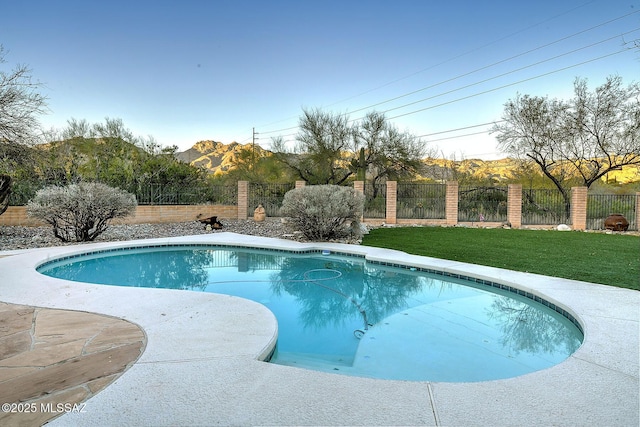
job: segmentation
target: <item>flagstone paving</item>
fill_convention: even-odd
[[[114,381],[140,357],[146,345],[145,331],[133,323],[117,318],[85,312],[41,308],[0,302],[0,402],[3,406],[0,416],[0,426],[27,426],[40,425],[70,410],[82,410],[82,403]]]

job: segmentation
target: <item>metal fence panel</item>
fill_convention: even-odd
[[[130,191],[135,194],[139,205],[177,205],[210,204],[237,205],[237,186],[213,185],[195,185],[187,186],[155,184],[149,184]]]
[[[253,217],[254,211],[260,203],[265,209],[266,215],[276,217],[280,215],[279,211],[285,194],[289,191],[295,188],[295,183],[276,184],[264,183],[249,183],[248,192],[248,199],[247,214],[249,217]]]
[[[11,185],[11,192],[9,200],[9,206],[23,206],[27,204],[35,195],[37,191],[43,187],[44,185],[27,182],[14,180]]]
[[[507,187],[479,187],[466,186],[459,187],[458,216],[459,221],[464,222],[506,222],[507,218],[507,201],[508,191]]]
[[[570,224],[570,215],[567,213],[564,199],[558,189],[523,189],[522,198],[522,225],[547,225]]]
[[[124,190],[134,194],[139,205],[176,205],[209,204],[237,205],[237,185],[211,185],[201,184],[181,185],[156,183],[140,184],[131,183],[118,186]],[[38,190],[47,186],[43,183],[27,183],[17,182],[12,185],[12,192],[10,200],[10,206],[22,206],[27,204],[29,200],[33,198]]]
[[[364,218],[378,219],[382,219],[386,218],[386,183],[369,184],[365,182],[364,187],[365,202],[364,211]]]
[[[587,229],[598,230],[604,229],[604,220],[611,214],[621,214],[629,221],[629,230],[638,230],[638,225],[636,222],[636,195],[598,194],[588,194],[587,199]]]
[[[446,219],[446,184],[407,183],[398,183],[397,190],[397,219]]]

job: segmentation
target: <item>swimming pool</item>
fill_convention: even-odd
[[[582,333],[577,322],[570,314],[537,296],[485,280],[474,281],[406,265],[387,265],[348,254],[323,255],[322,251],[289,252],[206,245],[166,245],[77,255],[45,263],[37,269],[41,273],[68,280],[111,285],[192,290],[235,295],[262,303],[275,314],[279,324],[278,345],[271,362],[343,374],[391,379],[469,382],[513,377],[547,368],[563,361],[579,347],[582,341]]]

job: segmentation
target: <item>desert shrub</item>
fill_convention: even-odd
[[[290,222],[310,240],[327,240],[349,236],[355,234],[357,238],[360,231],[360,219],[363,213],[364,197],[361,192],[356,191],[352,188],[333,185],[314,185],[291,190],[285,194],[281,210],[281,215],[290,218]]]
[[[133,214],[137,205],[135,196],[123,190],[110,187],[100,183],[83,182],[62,187],[56,186],[47,187],[38,191],[33,199],[28,203],[27,210],[28,215],[42,220],[53,226],[54,235],[64,242],[73,241],[92,241],[108,228],[109,221],[114,218],[124,217]]]

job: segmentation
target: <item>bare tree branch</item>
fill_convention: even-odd
[[[46,97],[37,92],[41,86],[40,82],[33,81],[30,69],[23,65],[19,65],[9,72],[0,69],[0,142],[11,143],[28,143],[37,141],[40,134],[39,130],[40,126],[37,116],[46,112]],[[5,63],[4,57],[5,53],[3,47],[0,45],[0,64]]]

